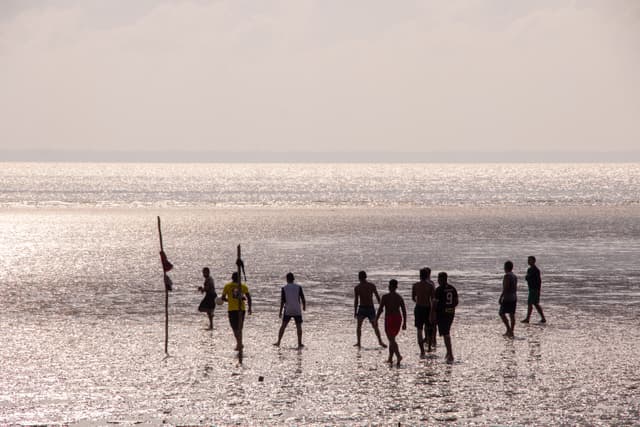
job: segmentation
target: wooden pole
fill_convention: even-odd
[[[241,275],[242,267],[241,250],[241,246],[242,245],[238,244],[237,249],[237,279],[239,304],[238,308],[239,310],[238,314],[239,320],[239,334],[240,338],[239,347],[239,362],[242,363],[243,345],[243,324],[244,322],[242,308],[243,297],[242,290],[242,282]]]
[[[168,312],[168,287],[166,283],[167,281],[167,274],[165,270],[164,262],[162,262],[163,270],[163,275],[165,291],[165,354],[169,355],[168,354],[168,327],[169,323]],[[163,247],[163,241],[161,227],[161,221],[159,215],[157,218],[160,246],[161,252],[164,252]]]

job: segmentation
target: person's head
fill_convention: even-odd
[[[529,256],[528,259],[528,265],[533,266],[536,264],[536,260],[535,256]]]
[[[286,279],[287,283],[293,283],[295,279],[293,273],[289,272],[288,274],[287,272]]]
[[[509,271],[510,273],[513,269],[513,263],[510,261],[506,261],[504,264],[504,271],[508,273]]]
[[[391,279],[389,282],[389,289],[391,292],[395,292],[398,286],[398,283],[396,279]]]
[[[237,272],[233,272],[231,276],[231,278],[232,282],[237,283],[238,281],[238,274]]]
[[[360,281],[362,281],[366,280],[367,276],[366,272],[365,271],[361,271],[358,273],[358,277]]]
[[[210,269],[208,267],[204,267],[202,271],[203,276],[206,278],[210,276]]]
[[[431,274],[431,269],[427,267],[420,269],[420,280],[424,281],[429,279]]]
[[[448,276],[446,272],[440,272],[438,275],[438,283],[443,286],[447,284]]]

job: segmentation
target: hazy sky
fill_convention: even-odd
[[[0,150],[68,150],[345,151],[627,151],[640,149],[640,0],[573,1],[455,0],[431,1],[322,0],[263,1],[0,0]]]

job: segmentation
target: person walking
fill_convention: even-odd
[[[376,318],[376,313],[373,298],[374,295],[380,304],[380,298],[375,285],[367,280],[367,275],[365,271],[360,271],[358,275],[359,279],[359,284],[354,287],[354,316],[357,320],[357,327],[356,331],[357,341],[355,345],[358,349],[361,345],[361,330],[362,324],[365,318],[369,319],[381,347],[386,348],[386,344],[382,341]]]
[[[435,284],[430,280],[431,269],[427,267],[420,270],[420,281],[415,283],[412,288],[412,299],[415,303],[414,313],[415,325],[417,332],[417,340],[420,351],[420,357],[425,357],[425,340],[428,344],[428,352],[432,352],[432,346],[435,340],[433,326],[430,320],[431,316],[430,314],[435,292]]]
[[[204,267],[202,271],[203,276],[205,280],[203,286],[198,287],[198,289],[201,293],[205,293],[204,297],[199,305],[198,310],[200,312],[204,312],[207,314],[209,321],[209,325],[208,330],[213,330],[213,322],[214,312],[216,304],[216,299],[217,295],[214,286],[214,281],[210,274],[210,270],[208,267]]]
[[[500,309],[499,310],[499,314],[506,327],[505,337],[512,338],[514,337],[515,316],[517,301],[517,277],[513,272],[513,263],[509,261],[504,262],[504,269],[505,273],[502,282],[502,292],[499,298]],[[509,316],[509,321],[507,318],[507,313]]]
[[[529,266],[525,277],[528,287],[528,305],[526,318],[521,321],[523,323],[529,323],[534,305],[541,318],[540,323],[546,323],[546,319],[543,312],[542,308],[539,303],[541,290],[541,273],[539,269],[536,265],[536,260],[535,256],[528,256],[528,263]]]
[[[445,358],[448,363],[452,363],[454,359],[450,334],[450,330],[455,316],[455,309],[458,304],[458,294],[456,288],[448,283],[448,276],[446,272],[440,272],[438,275],[438,286],[435,291],[434,301],[432,311],[432,320],[437,321],[439,335],[443,337],[446,348],[446,353]]]
[[[289,272],[286,276],[287,284],[281,288],[281,297],[279,313],[279,318],[282,318],[282,323],[278,335],[278,339],[274,346],[280,346],[281,340],[288,324],[293,317],[296,325],[298,344],[299,349],[304,347],[302,340],[302,311],[306,311],[306,302],[302,287],[296,283],[293,273]],[[284,308],[284,317],[283,315]]]
[[[231,281],[224,286],[222,296],[222,300],[228,303],[228,314],[230,325],[233,331],[236,341],[236,351],[241,351],[243,348],[242,332],[244,324],[245,312],[245,299],[248,307],[248,314],[252,315],[252,302],[249,290],[246,284],[241,284],[241,293],[238,284],[238,273],[234,272],[231,277]]]
[[[389,281],[389,293],[383,295],[377,312],[376,321],[380,318],[381,314],[385,311],[385,333],[389,342],[389,357],[387,361],[391,365],[393,362],[393,355],[396,354],[397,366],[399,366],[402,359],[396,337],[399,333],[401,327],[406,331],[406,310],[403,298],[396,292],[398,285],[397,280],[393,279]]]

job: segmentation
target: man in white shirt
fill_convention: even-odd
[[[279,317],[282,318],[282,324],[280,328],[277,342],[273,345],[279,346],[285,330],[292,317],[295,320],[298,340],[298,348],[304,347],[302,343],[302,311],[306,311],[306,303],[302,287],[294,282],[295,279],[293,274],[290,271],[286,276],[287,284],[281,288],[281,300],[279,312]],[[284,317],[283,315],[284,308]]]

